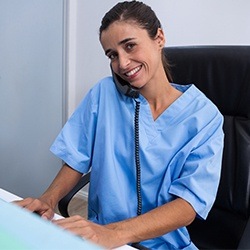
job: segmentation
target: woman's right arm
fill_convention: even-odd
[[[25,208],[33,212],[37,213],[46,219],[52,219],[54,215],[54,211],[57,204],[60,200],[62,198],[75,186],[82,176],[82,174],[73,169],[66,164],[64,164],[51,184],[45,192],[37,199],[33,198],[27,198],[23,200],[15,202],[16,204]]]

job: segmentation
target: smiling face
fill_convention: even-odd
[[[101,43],[106,55],[110,58],[113,71],[136,88],[141,89],[148,85],[153,84],[164,77],[166,76],[163,68],[161,57],[161,52],[165,42],[163,31],[159,27],[157,34],[153,39],[149,37],[147,30],[143,29],[137,25],[136,21],[114,21],[107,29],[102,32],[100,37]]]

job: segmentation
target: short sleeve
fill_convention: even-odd
[[[199,133],[193,140],[195,140],[196,147],[194,147],[188,156],[185,162],[179,177],[174,180],[170,186],[169,193],[182,198],[189,202],[193,206],[199,217],[205,219],[207,216],[215,200],[220,178],[224,135],[222,128],[223,121],[223,117],[218,113],[217,117],[212,120],[209,125],[202,129]]]
[[[91,159],[93,140],[95,132],[96,116],[97,110],[97,106],[93,100],[92,89],[83,100],[80,104],[76,110],[66,123],[61,131],[55,140],[50,149],[53,154],[60,158],[70,166],[76,170],[82,173],[86,173],[89,169],[91,164]]]

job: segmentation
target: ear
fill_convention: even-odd
[[[155,38],[160,48],[163,48],[165,44],[165,36],[163,30],[160,28],[159,27]]]

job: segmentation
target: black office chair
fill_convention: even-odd
[[[222,173],[217,197],[214,205],[206,221],[197,218],[188,228],[192,239],[199,249],[250,249],[250,222],[249,218],[250,212],[250,46],[185,46],[183,47],[173,47],[165,48],[165,53],[171,65],[174,82],[182,84],[193,83],[211,99],[217,106],[223,115],[225,120],[224,122],[225,142],[222,169]],[[68,216],[67,208],[70,200],[78,190],[80,190],[85,183],[89,181],[89,175],[83,177],[81,181],[72,192],[62,199],[59,203],[59,209],[63,216]]]

